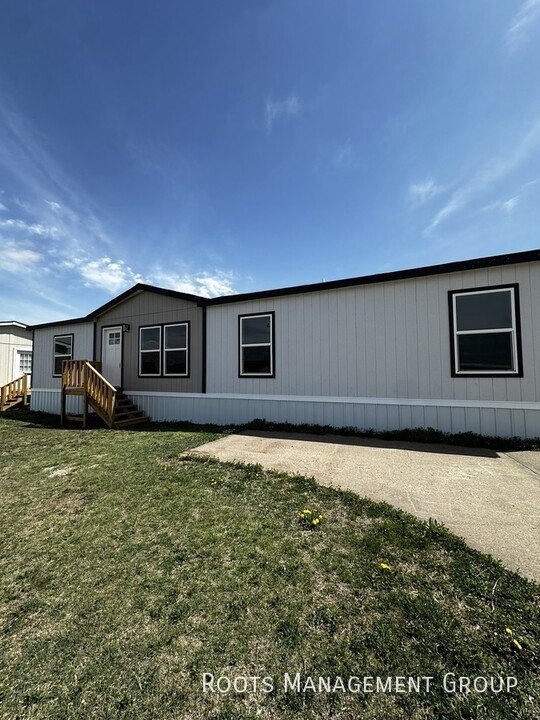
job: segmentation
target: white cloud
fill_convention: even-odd
[[[46,201],[46,203],[53,212],[58,213],[62,210],[62,206],[58,203],[53,201]]]
[[[509,213],[513,210],[518,200],[518,196],[514,196],[505,201],[503,201],[501,206],[503,210]]]
[[[12,231],[20,231],[24,234],[28,234],[43,237],[54,237],[58,235],[58,228],[54,226],[49,226],[39,223],[28,223],[19,219],[9,219],[4,221],[0,221],[0,229]]]
[[[9,210],[8,209],[7,206],[0,202],[0,212]]]
[[[514,52],[525,44],[530,40],[532,27],[540,18],[540,0],[525,0],[519,11],[512,17],[511,21],[506,33],[506,41],[507,47],[510,52]]]
[[[0,269],[7,272],[14,273],[19,273],[23,270],[28,270],[33,268],[43,257],[26,243],[18,243],[14,240],[5,238],[0,236],[1,243],[0,248]]]
[[[281,99],[275,100],[268,98],[265,105],[265,120],[268,132],[270,132],[275,122],[280,119],[286,117],[295,117],[301,112],[301,104],[296,94],[292,94],[287,97]]]
[[[531,158],[531,154],[537,149],[540,141],[540,121],[537,121],[530,130],[505,157],[487,164],[474,174],[471,178],[456,189],[443,207],[436,213],[431,222],[424,230],[424,234],[428,234],[459,210],[465,207],[496,183],[500,181],[512,171]],[[536,184],[536,180],[530,184]]]
[[[220,271],[197,273],[188,273],[178,274],[157,271],[148,276],[148,283],[191,294],[207,297],[213,297],[233,294],[237,291],[234,288],[234,274]]]
[[[143,282],[142,277],[136,273],[127,265],[122,261],[115,261],[108,257],[104,257],[93,259],[89,257],[85,258],[80,257],[64,260],[62,265],[65,269],[74,270],[81,276],[85,286],[100,288],[115,294],[138,282]]]
[[[409,187],[409,198],[413,205],[418,206],[427,202],[440,193],[441,189],[436,184],[432,178],[427,178],[423,181],[418,183],[412,183]]]

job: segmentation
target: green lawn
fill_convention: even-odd
[[[240,466],[180,457],[182,452],[218,436],[204,429],[153,425],[134,431],[62,429],[49,416],[13,413],[0,418],[0,718],[58,720],[103,718],[223,720],[305,718],[379,719],[406,718],[540,718],[538,687],[540,632],[538,587],[473,550],[438,525],[422,522],[389,506],[316,485],[312,480],[269,473],[256,466]],[[429,693],[285,692],[281,681],[285,672],[315,677],[435,676]],[[465,676],[516,676],[518,686],[506,694],[445,692],[441,682],[445,672]],[[264,676],[273,678],[273,692],[203,693],[202,674],[218,677]],[[321,526],[310,532],[299,522],[298,513],[307,508],[325,515]]]

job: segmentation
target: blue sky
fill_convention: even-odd
[[[93,2],[8,0],[3,3],[0,42],[0,318],[34,323],[82,315],[139,281],[207,295],[254,291],[540,247],[540,0],[470,1],[330,0],[186,0]]]

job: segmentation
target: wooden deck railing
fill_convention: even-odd
[[[100,373],[101,363],[85,360],[72,360],[63,362],[62,379],[62,423],[66,416],[65,408],[66,402],[66,395],[75,394],[83,396],[83,423],[86,428],[89,404],[109,427],[113,426],[116,401],[116,388],[107,381]]]
[[[29,394],[28,377],[26,373],[10,382],[0,387],[0,412],[4,411],[4,406],[10,401],[18,397],[25,397]]]

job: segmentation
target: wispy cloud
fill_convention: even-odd
[[[8,210],[7,206],[0,202],[0,212],[6,211]]]
[[[282,118],[297,116],[301,110],[301,104],[297,94],[292,94],[288,96],[277,100],[270,98],[266,100],[264,115],[267,129],[270,133],[275,122]]]
[[[0,221],[0,230],[17,231],[21,231],[25,234],[34,235],[41,237],[53,237],[58,236],[59,232],[55,226],[49,226],[39,223],[28,223],[20,219],[15,219],[11,218],[4,221]]]
[[[13,273],[19,273],[30,270],[36,266],[43,257],[33,247],[26,243],[20,243],[15,240],[6,238],[0,235],[0,269],[6,272]]]
[[[214,297],[233,294],[236,292],[234,285],[235,278],[234,274],[216,270],[212,272],[196,273],[185,273],[177,274],[159,271],[152,273],[148,278],[147,282],[179,291],[206,297]]]
[[[540,0],[525,0],[519,11],[513,16],[508,27],[505,38],[507,47],[510,52],[514,52],[523,46],[531,39],[533,27],[540,18]]]
[[[486,164],[469,179],[455,190],[442,208],[437,212],[428,226],[424,229],[424,234],[428,234],[459,211],[465,208],[473,201],[531,157],[532,152],[537,149],[540,142],[540,121],[537,121],[528,132],[506,156]]]
[[[441,192],[441,188],[436,185],[435,181],[431,178],[427,178],[419,183],[414,183],[410,184],[408,192],[410,201],[413,205],[418,206],[425,204]]]
[[[62,209],[62,206],[58,203],[54,201],[45,201],[47,206],[55,213],[60,213]]]
[[[342,167],[347,166],[351,162],[353,151],[352,141],[348,140],[343,143],[337,143],[334,148],[333,157],[333,162],[335,166]]]

